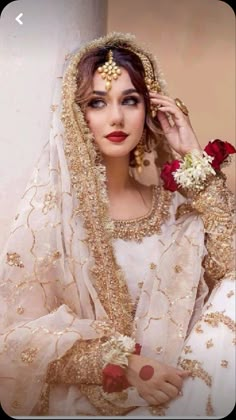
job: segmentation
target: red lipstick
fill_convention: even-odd
[[[124,141],[128,135],[127,133],[120,131],[115,131],[110,133],[105,137],[109,140],[109,141],[117,143]]]

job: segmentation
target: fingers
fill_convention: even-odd
[[[178,374],[183,378],[185,378],[191,376],[191,372],[189,371],[181,370],[180,369]]]
[[[179,387],[173,385],[173,384],[166,382],[162,385],[162,391],[171,399],[176,398],[179,394],[181,391],[182,385]]]
[[[154,399],[155,397],[156,405],[161,404],[168,402],[171,398],[171,397],[161,390],[156,390],[153,394]]]

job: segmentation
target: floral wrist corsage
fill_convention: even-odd
[[[104,366],[102,371],[103,379],[102,385],[105,392],[109,393],[116,392],[120,392],[125,389],[129,387],[130,385],[125,375],[125,371],[128,364],[128,357],[132,354],[140,354],[141,349],[141,345],[136,343],[132,338],[120,334],[113,337],[108,341],[102,345],[104,351],[103,356]]]
[[[216,175],[218,171],[220,171],[221,166],[227,166],[230,162],[230,155],[236,153],[234,146],[227,142],[217,139],[208,143],[202,154],[196,150],[186,154],[182,160],[175,160],[170,163],[165,163],[162,169],[160,176],[164,183],[164,188],[171,191],[175,191],[181,188],[185,188],[190,190],[201,191],[204,187],[205,182],[209,177],[211,175]]]

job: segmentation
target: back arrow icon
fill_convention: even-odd
[[[23,15],[23,13],[21,13],[14,19],[21,25],[24,23],[20,20]]]

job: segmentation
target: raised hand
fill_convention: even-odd
[[[175,100],[167,96],[153,92],[150,92],[150,96],[151,104],[158,106],[157,116],[156,117],[159,121],[161,125],[162,129],[171,148],[182,156],[194,149],[201,151],[201,147],[195,134],[190,121],[189,116],[184,114],[181,109],[177,106]],[[167,117],[166,113],[170,115],[173,122],[173,124],[170,123]]]

